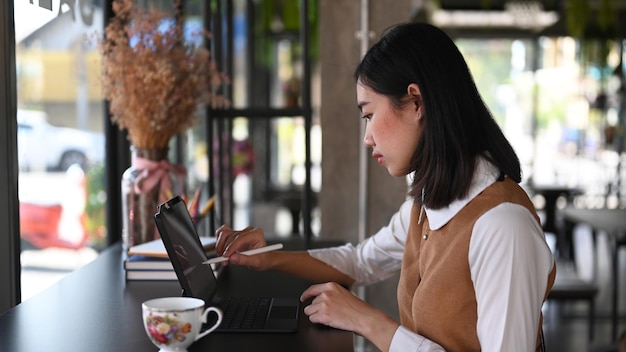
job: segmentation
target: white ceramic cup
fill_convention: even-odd
[[[142,305],[142,315],[144,328],[151,341],[163,352],[186,351],[191,344],[201,338],[207,335],[218,327],[222,319],[222,312],[219,308],[213,307],[209,307],[205,309],[205,303],[202,299],[187,297],[164,297],[145,301]],[[207,316],[212,310],[217,316],[216,324],[202,332],[199,331],[203,323],[206,323]]]

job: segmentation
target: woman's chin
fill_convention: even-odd
[[[398,170],[393,169],[389,167],[387,167],[388,172],[391,176],[398,177],[402,177],[406,175],[406,173]]]
[[[388,172],[391,176],[398,177],[403,177],[407,176],[410,172],[408,172],[404,169],[401,170],[392,168],[392,167],[387,166],[386,168]]]

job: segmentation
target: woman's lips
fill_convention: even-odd
[[[372,153],[372,157],[377,159],[377,161],[379,165],[383,165],[384,160],[384,156],[383,158],[382,154],[376,153]]]

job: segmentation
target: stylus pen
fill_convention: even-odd
[[[246,251],[240,252],[239,254],[250,256],[267,252],[282,249],[284,244],[279,243],[267,246]],[[203,264],[213,264],[228,261],[229,258],[222,256],[216,257],[203,262]]]

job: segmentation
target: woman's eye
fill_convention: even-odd
[[[372,115],[370,114],[364,114],[363,116],[362,114],[362,119],[367,120],[367,121],[371,120]]]

